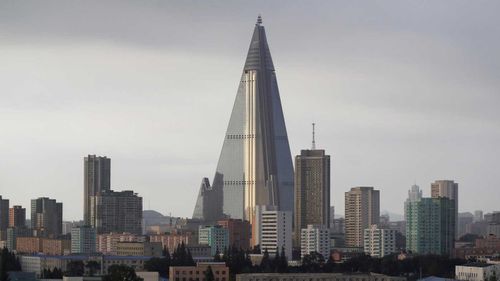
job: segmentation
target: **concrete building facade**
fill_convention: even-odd
[[[364,234],[364,252],[369,255],[373,257],[383,257],[397,252],[396,241],[396,230],[380,228],[376,225],[373,225],[369,228],[365,229]]]
[[[450,255],[454,246],[455,230],[455,202],[443,196],[438,198],[423,198],[418,201],[408,203],[406,210],[406,248],[414,253],[423,254],[435,254]]]
[[[452,180],[438,180],[431,184],[431,197],[436,198],[443,197],[448,198],[454,202],[455,216],[454,215],[455,224],[454,222],[455,228],[455,238],[458,238],[459,232],[459,228],[458,230],[459,224],[458,225],[459,217],[458,215],[459,211],[459,198],[458,183],[456,183]]]
[[[25,227],[26,225],[26,209],[21,206],[16,205],[9,209],[9,227]]]
[[[212,271],[214,276],[214,280],[223,281],[229,281],[229,269],[224,262],[206,262],[208,263],[201,262],[194,266],[171,266],[169,270],[169,280],[174,281],[199,280],[205,280],[205,273],[209,267]]]
[[[117,242],[116,248],[117,248],[116,252],[118,256],[145,256],[158,257],[162,256],[162,246],[161,242],[149,242]]]
[[[477,262],[470,263],[463,265],[457,265],[455,268],[455,277],[457,280],[468,281],[486,281],[491,280],[490,278],[494,275],[497,279],[500,275],[500,264],[492,264]]]
[[[256,211],[256,219],[254,228],[256,229],[255,245],[259,245],[262,251],[267,250],[270,254],[275,255],[277,248],[280,253],[282,248],[284,249],[287,259],[291,261],[292,255],[292,213],[287,211],[279,211],[273,206],[257,206]]]
[[[330,253],[330,230],[327,226],[323,225],[308,225],[307,228],[303,228],[301,231],[301,256],[302,258],[312,252],[316,252],[322,255],[325,260],[328,260]]]
[[[310,150],[301,150],[301,154],[295,157],[295,202],[294,225],[295,229],[294,236],[295,245],[300,245],[301,237],[301,230],[305,228],[309,225],[321,225],[330,226],[330,156],[325,154],[325,150],[312,149]]]
[[[6,231],[9,225],[9,200],[7,199],[3,199],[1,195],[0,196],[0,232]],[[1,238],[0,236],[0,240],[2,240]]]
[[[188,231],[178,231],[170,233],[155,235],[149,235],[149,241],[154,242],[162,242],[162,248],[167,248],[170,253],[173,253],[177,246],[183,243],[186,245],[192,244],[196,244],[198,242],[195,236],[192,232]]]
[[[117,255],[117,242],[145,242],[146,238],[145,236],[129,233],[110,233],[106,234],[97,234],[97,252],[107,255]]]
[[[98,196],[91,196],[90,201],[91,205],[95,205],[95,209],[91,209],[91,220],[96,222],[94,226],[99,234],[117,232],[124,232],[136,234],[142,234],[142,219],[143,203],[142,198],[132,191],[122,191],[120,192],[108,190],[106,191],[101,191]]]
[[[372,187],[355,187],[345,193],[345,243],[347,247],[363,247],[364,241],[364,230],[374,224],[378,224],[380,216],[380,192]]]
[[[93,254],[97,252],[96,241],[97,241],[96,230],[90,226],[81,226],[75,227],[71,230],[71,254]]]
[[[243,220],[239,219],[224,219],[218,221],[217,224],[228,230],[229,238],[229,246],[239,248],[246,250],[250,248],[251,226],[248,221]]]
[[[212,255],[214,255],[218,252],[223,253],[225,249],[229,247],[229,233],[228,229],[218,225],[212,225],[208,226],[200,226],[198,234],[198,244],[205,245],[209,245],[211,248]]]
[[[31,228],[35,230],[38,234],[37,235],[41,234],[44,236],[56,237],[62,234],[63,203],[58,202],[54,199],[52,199],[45,197],[40,198],[31,200]]]

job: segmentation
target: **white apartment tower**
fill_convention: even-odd
[[[256,245],[260,245],[262,251],[266,250],[273,256],[278,248],[281,254],[281,249],[284,248],[285,254],[289,261],[292,257],[292,213],[289,211],[278,211],[275,206],[257,206],[255,212],[255,224],[254,226],[256,235],[255,240]]]
[[[371,227],[364,230],[364,252],[369,255],[373,257],[383,257],[391,254],[396,252],[396,230],[379,228],[377,225],[372,225]]]
[[[326,261],[329,257],[330,253],[330,232],[328,227],[324,225],[308,225],[307,228],[301,229],[301,257],[310,254],[312,252],[316,252],[322,255]]]

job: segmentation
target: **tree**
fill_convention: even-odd
[[[261,262],[260,267],[260,271],[266,273],[271,272],[272,266],[268,250],[266,249],[265,248],[264,253]]]
[[[166,257],[160,258],[154,257],[144,263],[144,266],[145,270],[153,272],[159,272],[160,276],[164,278],[168,278],[169,272],[170,263],[170,259]]]
[[[215,280],[213,272],[211,266],[208,266],[207,270],[205,271],[204,276],[205,281],[213,281]]]
[[[286,273],[288,270],[288,263],[287,258],[286,256],[284,247],[282,247],[281,250],[281,254],[279,259],[277,263],[277,272],[280,273]]]
[[[67,270],[65,274],[66,275],[70,277],[80,277],[84,275],[84,266],[85,268],[83,261],[69,261],[67,265]]]
[[[19,261],[14,254],[8,251],[7,248],[3,248],[0,252],[0,281],[6,281],[9,279],[8,276],[8,272],[11,271],[20,271],[21,269],[20,263]]]
[[[103,281],[143,281],[143,279],[137,276],[134,269],[131,267],[124,265],[111,265],[108,269],[108,274],[103,277]]]
[[[89,276],[94,276],[97,271],[101,269],[101,266],[99,262],[92,260],[89,261],[88,260],[85,266],[88,270],[89,274]]]
[[[302,267],[304,272],[319,272],[322,267],[324,263],[324,258],[320,253],[316,252],[311,252],[311,253],[304,256],[302,260]]]

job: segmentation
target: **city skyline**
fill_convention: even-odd
[[[51,4],[34,6],[22,21],[18,17],[24,9],[21,3],[0,3],[0,38],[6,38],[0,44],[1,75],[5,80],[0,87],[5,102],[0,105],[0,153],[5,156],[0,172],[1,195],[13,204],[28,208],[31,199],[46,196],[64,203],[64,219],[83,219],[82,185],[83,179],[82,157],[91,154],[112,158],[111,189],[133,190],[144,198],[144,208],[184,217],[191,217],[201,178],[211,174],[215,167],[233,99],[252,26],[258,13],[262,13],[279,75],[281,96],[292,156],[310,144],[310,123],[317,122],[318,146],[332,157],[331,203],[342,213],[344,193],[354,186],[368,185],[380,190],[381,209],[401,214],[408,190],[415,181],[429,198],[431,182],[445,178],[460,184],[460,212],[480,209],[487,213],[495,210],[496,196],[485,196],[494,191],[499,180],[495,164],[500,152],[495,145],[500,138],[499,97],[494,94],[500,83],[493,75],[500,66],[493,52],[500,42],[475,28],[498,26],[498,20],[486,16],[496,9],[463,4],[450,8],[459,14],[451,16],[442,4],[434,5],[431,14],[425,13],[426,4],[403,7],[396,4],[360,8],[339,3],[330,4],[335,20],[326,19],[318,4],[302,15],[299,4],[279,10],[276,4],[265,4],[242,13],[237,12],[242,5],[230,4],[229,9],[236,15],[217,13],[217,5],[191,10],[188,4],[177,4],[173,10],[147,3],[139,7],[152,16],[136,29],[126,30],[139,22],[133,20],[138,3],[122,2],[116,19],[123,27],[105,20],[112,6],[104,6],[93,24],[87,25],[82,17],[69,18],[79,9],[59,2],[68,15],[57,15],[51,19],[39,11],[54,15]],[[365,26],[340,16],[341,11],[364,19]],[[186,36],[169,27],[173,22],[186,33],[190,29],[199,30]],[[416,26],[414,22],[425,14],[431,22]],[[194,23],[181,18],[190,13],[201,18]],[[400,22],[402,27],[385,27],[386,22]],[[464,200],[484,193],[484,200]],[[204,47],[197,46],[197,40],[207,42]],[[56,26],[64,20],[70,22],[65,26]],[[375,36],[385,43],[372,41]],[[39,25],[46,28],[41,35]]]

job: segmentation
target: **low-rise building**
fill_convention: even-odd
[[[276,255],[276,250],[280,251],[283,248],[288,261],[292,259],[292,222],[293,220],[291,211],[278,211],[275,206],[256,206],[255,211],[255,225],[252,225],[253,229],[252,235],[256,235],[252,238],[254,245],[260,245],[261,250],[267,250],[270,255]]]
[[[367,274],[354,274],[332,273],[250,273],[246,274],[236,274],[236,281],[406,281],[406,277],[392,276],[387,276],[387,275],[371,273]]]
[[[162,246],[160,242],[117,242],[117,248],[116,252],[118,256],[151,256],[158,257],[162,256]]]
[[[490,280],[491,275],[496,277],[500,276],[500,264],[492,264],[476,262],[474,263],[470,263],[463,265],[459,265],[455,267],[455,277],[457,280],[472,281],[485,281]]]
[[[186,245],[192,244],[196,244],[197,242],[192,232],[188,231],[183,232],[179,231],[169,233],[156,235],[150,235],[148,239],[152,242],[162,242],[162,248],[167,248],[170,253],[173,253],[178,246],[183,243]]]
[[[71,241],[66,239],[54,239],[35,237],[17,237],[16,242],[16,250],[18,253],[31,254],[38,253],[42,253],[46,255],[63,255],[70,254],[71,246]]]
[[[52,269],[56,267],[61,269],[63,272],[67,270],[67,265],[73,261],[80,261],[86,264],[90,261],[96,261],[101,265],[101,269],[94,273],[97,275],[107,274],[110,266],[115,265],[126,265],[132,267],[135,271],[140,271],[144,270],[144,263],[152,258],[149,256],[111,256],[89,255],[74,255],[58,256],[36,255],[18,255],[21,266],[23,272],[33,272],[39,277],[44,269]],[[89,274],[89,268],[85,266],[85,274]]]
[[[146,238],[145,236],[128,233],[110,233],[106,234],[99,234],[97,237],[97,252],[107,255],[116,255],[116,246],[118,242],[145,242]]]
[[[307,228],[301,229],[301,257],[310,254],[312,252],[316,252],[320,254],[327,260],[330,254],[330,234],[329,229],[326,225],[320,226],[312,225],[308,225]]]
[[[187,245],[187,248],[190,252],[193,257],[213,257],[213,255],[211,253],[211,248],[209,245],[195,244],[193,245]]]
[[[89,226],[79,226],[71,229],[71,253],[76,254],[76,253],[83,254],[91,254],[96,253],[96,229]]]
[[[205,273],[208,269],[210,267],[213,273],[215,281],[229,281],[229,269],[224,262],[212,262],[208,263],[199,263],[195,266],[171,266],[169,270],[169,280],[174,281],[199,280],[198,281],[205,280]]]
[[[227,219],[219,220],[216,224],[220,225],[228,230],[229,242],[230,246],[238,248],[245,250],[249,249],[250,245],[251,227],[250,223],[248,221],[239,219],[233,219],[229,218]]]

